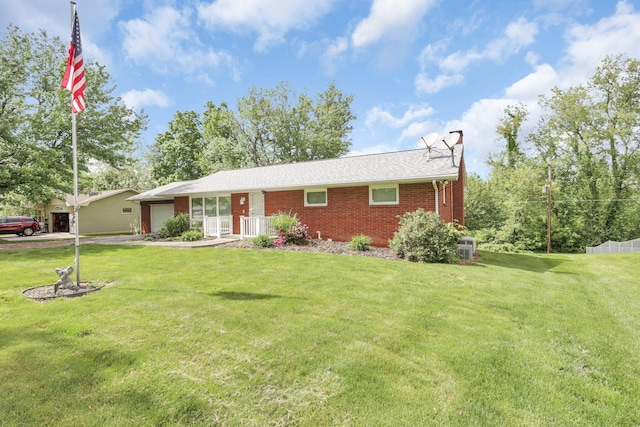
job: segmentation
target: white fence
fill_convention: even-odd
[[[640,239],[630,240],[631,241],[622,242],[608,241],[596,247],[586,247],[586,254],[602,254],[619,253],[640,252]]]
[[[271,217],[257,216],[250,217],[240,216],[240,236],[243,240],[246,237],[255,237],[262,234],[273,236],[277,234],[272,225],[271,226],[272,219]]]
[[[223,234],[231,234],[233,229],[233,216],[226,216],[224,217],[204,217],[203,227],[204,235],[207,237],[216,237],[220,238]]]

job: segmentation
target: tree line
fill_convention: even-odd
[[[556,88],[539,99],[542,114],[531,132],[522,137],[522,125],[531,113],[521,104],[508,106],[496,127],[504,148],[488,160],[491,170],[486,180],[475,174],[469,177],[465,217],[468,228],[482,242],[501,249],[543,251],[547,249],[548,239],[547,230],[551,229],[551,247],[553,251],[564,252],[584,251],[585,247],[598,245],[609,240],[624,241],[640,237],[640,122],[640,61],[619,55],[605,58],[586,83],[564,90]],[[542,189],[551,192],[551,204]],[[551,224],[548,228],[548,210],[551,206]]]

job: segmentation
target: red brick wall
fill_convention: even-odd
[[[337,241],[349,241],[355,235],[364,234],[372,237],[374,246],[387,246],[398,226],[398,216],[406,212],[414,211],[420,208],[430,211],[435,211],[435,198],[433,186],[431,182],[416,184],[403,184],[399,185],[400,201],[399,205],[389,205],[369,206],[369,186],[364,186],[341,188],[327,188],[328,207],[304,207],[304,190],[268,192],[265,197],[265,214],[269,215],[284,212],[297,214],[301,222],[308,225],[312,237],[316,238],[319,230],[323,239],[330,238]]]
[[[453,206],[454,210],[453,214],[454,220],[458,221],[459,225],[464,225],[464,199],[466,172],[463,158],[459,169],[459,173],[458,180],[451,183],[453,192],[453,199],[454,203]]]
[[[151,233],[151,229],[150,206],[150,202],[141,202],[141,234],[147,234]]]
[[[186,213],[188,216],[190,213],[190,200],[189,196],[183,196],[181,197],[175,197],[174,200],[174,216],[179,214],[182,213]]]

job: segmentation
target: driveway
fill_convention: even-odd
[[[235,236],[226,237],[219,239],[205,239],[193,242],[173,241],[150,241],[144,240],[145,236],[141,235],[119,235],[115,236],[80,236],[80,244],[123,244],[174,247],[181,248],[189,248],[198,247],[215,246],[231,242],[240,239]],[[26,249],[63,246],[75,244],[75,235],[70,233],[37,233],[32,236],[27,237],[14,235],[0,235],[0,250]]]

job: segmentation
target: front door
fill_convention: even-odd
[[[259,192],[254,193],[249,193],[249,216],[264,216],[265,212],[264,207],[264,195]]]

